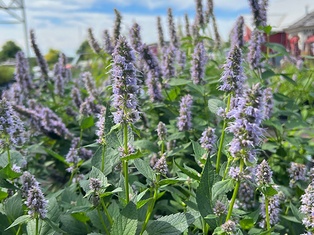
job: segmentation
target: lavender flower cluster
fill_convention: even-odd
[[[112,99],[113,101],[113,105],[116,110],[113,114],[115,123],[133,123],[139,119],[139,115],[137,97],[137,93],[139,88],[137,84],[137,78],[136,78],[134,62],[135,62],[134,52],[127,42],[124,37],[120,37],[114,51],[113,56],[113,60],[114,60],[112,69],[113,85],[113,95]]]
[[[26,139],[26,135],[23,123],[20,119],[16,112],[14,111],[10,102],[8,102],[4,97],[0,102],[0,133],[2,137],[0,140],[0,147],[2,148],[6,148],[12,145],[15,146],[22,145],[25,143]]]
[[[192,127],[192,116],[191,109],[193,101],[193,97],[192,96],[188,94],[181,98],[180,107],[180,115],[178,119],[177,126],[179,130],[179,131],[183,131],[190,130]]]
[[[192,56],[191,77],[192,79],[194,84],[198,85],[199,84],[204,84],[204,80],[206,64],[208,60],[203,42],[200,42],[195,46],[193,55]]]

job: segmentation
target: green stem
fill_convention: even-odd
[[[202,219],[203,234],[204,235],[208,235],[208,228],[209,230],[208,225],[204,219]]]
[[[111,226],[113,224],[113,220],[108,211],[106,205],[105,205],[103,200],[101,198],[101,203],[105,213],[107,217],[110,224]]]
[[[36,220],[36,227],[35,234],[38,235],[39,233],[39,219],[37,215]]]
[[[266,220],[266,224],[267,232],[268,230],[270,235],[270,230],[271,228],[270,223],[269,208],[268,209],[269,205],[269,201],[267,196],[265,196],[265,206]]]
[[[146,214],[146,217],[142,227],[140,235],[142,235],[144,232],[146,228],[153,211],[155,204],[157,200],[158,194],[158,187],[159,179],[160,175],[158,173],[156,176],[156,181],[154,189],[154,193],[152,201],[150,204]]]
[[[219,173],[221,157],[225,134],[225,130],[227,126],[227,119],[225,118],[224,120],[223,127],[220,139],[219,146],[217,153],[216,167],[216,171],[217,175]],[[231,94],[228,95],[228,96],[226,112],[227,113],[229,112],[231,100]]]
[[[128,167],[128,160],[123,160],[123,170],[125,181],[125,186],[126,202],[128,205],[129,201],[129,185],[128,180],[129,182]],[[124,154],[127,155],[128,155],[128,126],[125,122],[123,129],[124,145]]]
[[[225,221],[227,222],[231,217],[234,205],[238,192],[240,184],[240,179],[239,179],[236,184],[235,188],[233,192],[232,198],[230,204],[227,216]],[[243,171],[244,163],[243,159],[241,159],[240,162],[240,176],[242,172]]]
[[[105,145],[103,145],[102,148],[102,160],[101,167],[101,171],[104,172],[105,158]]]
[[[229,166],[232,160],[230,156],[228,156],[227,166],[226,167],[222,180],[224,180],[226,178],[228,171]]]
[[[108,234],[109,235],[110,234],[104,221],[102,216],[100,212],[100,210],[101,209],[97,208],[98,216],[104,229],[107,235]]]
[[[11,159],[10,150],[8,146],[7,148],[8,162],[9,165],[11,165]]]

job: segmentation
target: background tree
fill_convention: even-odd
[[[83,41],[76,52],[77,55],[81,55],[81,58],[79,59],[86,60],[87,60],[93,57],[94,52],[92,50],[87,40],[86,40],[84,41]]]
[[[5,61],[9,59],[14,59],[17,52],[22,50],[21,49],[19,46],[17,46],[15,42],[11,41],[7,41],[2,47],[1,51],[0,52],[0,61]]]
[[[48,52],[45,56],[46,62],[47,60],[48,65],[52,65],[56,63],[57,62],[59,57],[60,51],[55,49],[50,48]]]

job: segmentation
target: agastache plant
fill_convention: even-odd
[[[35,34],[33,30],[32,31],[31,29],[30,34],[31,45],[33,49],[36,56],[36,59],[41,71],[43,77],[45,81],[48,81],[49,76],[48,75],[49,70],[47,62],[44,58],[36,42]]]
[[[203,27],[205,23],[204,14],[203,16],[203,11],[202,0],[195,0],[196,4],[196,16],[195,23],[201,27]]]
[[[20,119],[16,112],[14,111],[10,102],[8,102],[4,97],[0,102],[0,137],[1,135],[0,143],[0,147],[7,151],[8,159],[8,163],[11,164],[10,149],[10,147],[15,147],[23,145],[25,143],[26,139],[25,131],[23,123]]]
[[[170,38],[170,42],[172,47],[177,48],[179,48],[179,41],[177,35],[174,21],[173,17],[172,10],[171,8],[168,8],[168,27]]]
[[[24,53],[20,51],[16,55],[16,64],[15,75],[15,79],[20,85],[20,86],[25,94],[29,93],[29,91],[31,91],[34,85],[33,86],[33,82],[29,73],[29,67],[27,59],[25,57]]]
[[[186,131],[191,130],[192,126],[192,115],[191,110],[193,102],[193,98],[192,96],[188,94],[181,98],[180,107],[180,115],[178,118],[177,126],[180,132],[181,131]]]
[[[191,76],[193,83],[197,85],[201,85],[204,84],[204,78],[205,74],[206,64],[208,60],[203,42],[200,42],[195,46],[193,55],[192,56]]]
[[[158,38],[158,44],[160,49],[162,49],[165,45],[164,39],[163,30],[161,22],[161,17],[158,16],[157,18],[157,22]]]
[[[264,37],[263,32],[260,31],[256,29],[252,32],[252,34],[250,42],[248,58],[249,63],[252,69],[257,69],[262,67],[261,58],[262,60],[262,54],[261,47],[265,40],[264,41]]]
[[[117,9],[114,9],[115,15],[115,20],[113,34],[113,44],[115,45],[117,44],[119,40],[121,27],[121,23],[122,17],[120,13]]]
[[[141,33],[141,29],[138,23],[134,23],[131,29],[130,30],[130,34],[131,44],[134,50],[138,52],[142,51],[141,50],[142,44]]]
[[[268,0],[249,0],[250,5],[254,20],[255,27],[257,28],[261,26],[263,27],[266,26],[267,22],[267,12]]]
[[[109,32],[108,30],[104,30],[103,35],[103,50],[110,55],[113,53],[113,49],[114,49],[112,45],[112,43]]]
[[[134,64],[135,60],[134,51],[129,45],[124,37],[120,37],[113,54],[112,76],[113,78],[113,89],[112,104],[116,110],[113,114],[114,118],[114,122],[117,124],[119,123],[123,125],[124,146],[123,146],[125,155],[129,155],[128,140],[128,126],[133,123],[139,120],[139,116],[137,96],[138,88],[137,81]],[[128,172],[128,161],[123,159],[123,169],[125,180],[125,184],[126,202],[129,203],[129,195]]]
[[[314,183],[313,178],[311,182],[305,190],[305,192],[301,197],[301,202],[300,211],[304,216],[303,220],[302,218],[302,223],[306,228],[307,231],[313,233],[314,229],[314,219],[313,215],[314,207]]]
[[[97,40],[95,39],[94,34],[92,28],[88,28],[88,41],[90,46],[94,52],[94,53],[99,54],[101,52],[101,48]]]
[[[243,30],[244,24],[244,20],[243,16],[239,16],[233,29],[232,34],[232,40],[231,38],[232,45],[236,45],[241,48],[244,46],[244,34]]]
[[[175,48],[170,46],[171,47],[166,48],[165,47],[163,51],[162,64],[162,72],[164,80],[164,82],[163,84],[166,88],[168,85],[168,83],[172,77],[173,78],[176,74],[175,65],[176,49]]]
[[[185,29],[186,35],[187,37],[191,37],[190,27],[189,18],[188,14],[185,14]]]

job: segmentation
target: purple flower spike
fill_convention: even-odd
[[[250,6],[251,6],[251,10],[253,15],[254,21],[256,28],[260,27],[261,26],[263,27],[267,25],[267,17],[266,13],[267,13],[268,0],[261,0],[263,1],[257,0],[249,0]]]
[[[272,197],[269,197],[268,200],[269,200],[268,210],[270,221],[270,225],[272,226],[279,222],[280,204],[280,196],[281,195],[277,194]],[[259,226],[262,228],[266,228],[266,216],[265,211],[266,213],[265,206],[265,198],[264,195],[262,199],[261,210],[261,214],[263,219],[264,220],[260,221]]]
[[[253,69],[261,68],[262,66],[261,60],[262,56],[262,54],[261,47],[265,40],[262,32],[256,29],[252,32],[252,34],[249,49],[248,60],[251,67]]]
[[[195,0],[196,4],[196,16],[195,23],[201,27],[203,27],[205,23],[204,14],[203,16],[203,11],[202,0]]]
[[[166,175],[168,172],[168,168],[165,155],[164,155],[159,159],[158,160],[153,168],[155,170],[159,173],[164,174],[162,175]]]
[[[161,17],[157,17],[157,22],[158,38],[158,42],[159,48],[163,48],[165,46],[164,39],[163,30],[161,22]]]
[[[305,190],[305,194],[301,196],[301,202],[300,211],[304,216],[304,218],[302,220],[303,225],[305,226],[308,231],[312,231],[314,228],[314,218],[313,214],[314,208],[314,182],[312,179],[312,181]]]
[[[122,17],[120,13],[117,9],[114,9],[115,15],[115,19],[113,35],[113,42],[115,46],[118,42],[120,36],[121,24]]]
[[[42,219],[46,218],[47,212],[48,202],[45,198],[41,190],[38,186],[31,186],[33,187],[29,190],[27,200],[25,203],[29,210],[28,213],[30,215],[33,217],[36,217],[37,215]]]
[[[206,54],[205,48],[203,42],[199,42],[196,46],[193,53],[192,58],[191,76],[194,84],[203,84],[204,82],[205,71],[206,65],[208,58]]]
[[[99,54],[101,52],[101,48],[99,44],[95,38],[93,32],[91,28],[88,28],[88,41],[90,46],[94,52],[94,53]]]
[[[104,51],[110,55],[113,53],[113,49],[114,49],[112,45],[111,39],[109,33],[109,31],[108,30],[104,30],[103,35],[103,42],[104,46],[103,47]]]
[[[176,49],[173,47],[167,47],[169,48],[164,48],[162,64],[162,73],[165,80],[164,82],[167,87],[167,84],[171,78],[175,77],[176,73],[174,63],[175,65]]]
[[[189,18],[188,14],[185,14],[185,27],[186,35],[187,37],[191,37],[190,27]]]
[[[0,101],[0,133],[1,137],[3,134],[8,138],[4,138],[6,137],[0,139],[0,147],[3,148],[9,147],[11,145],[15,146],[24,144],[26,140],[26,136],[24,126],[22,122],[17,114],[13,109],[11,103],[9,102],[4,98]]]
[[[241,49],[237,46],[234,46],[230,51],[226,62],[224,65],[224,69],[221,79],[220,77],[220,82],[223,83],[219,86],[219,90],[221,90],[230,93],[230,92],[239,94],[240,93],[241,93],[243,88],[243,84],[245,80],[245,76],[243,70],[242,61],[243,61]]]
[[[288,170],[289,175],[290,179],[289,185],[291,188],[295,187],[296,182],[299,181],[305,181],[306,179],[306,166],[304,164],[296,163],[292,162],[290,168]]]
[[[140,31],[141,33],[141,29],[139,25],[140,24],[134,23],[133,26],[130,31],[130,36],[131,44],[135,51],[140,52],[141,50],[142,45],[142,41]]]
[[[158,126],[157,127],[157,133],[159,140],[165,140],[167,135],[167,129],[164,123],[163,122],[159,122]]]
[[[173,18],[172,9],[170,8],[168,8],[168,26],[170,38],[171,45],[176,48],[179,48],[179,42],[176,31],[175,26],[174,20]]]
[[[39,183],[38,182],[35,178],[34,175],[31,174],[27,171],[25,171],[21,177],[20,180],[21,178],[22,188],[21,186],[22,197],[25,198],[29,195],[28,194],[29,191],[33,186],[38,187],[39,187]]]
[[[256,171],[256,181],[258,186],[263,186],[271,183],[272,175],[272,171],[269,166],[266,160],[265,159],[257,166]]]
[[[44,58],[40,51],[36,42],[36,40],[35,35],[33,30],[31,30],[30,33],[31,44],[33,49],[36,56],[37,62],[40,68],[43,78],[47,81],[49,77],[48,76],[48,71],[49,71],[47,62]]]
[[[212,153],[213,150],[217,140],[217,136],[215,134],[215,129],[209,127],[202,133],[202,137],[200,139],[201,146],[209,152],[207,153]]]
[[[112,104],[116,110],[113,114],[115,123],[132,123],[136,122],[139,118],[137,95],[139,88],[137,84],[138,83],[135,71],[135,67],[134,65],[135,61],[134,52],[127,42],[124,37],[120,37],[116,47],[113,54],[113,59],[112,76],[114,81],[113,84],[113,89]]]
[[[232,36],[232,45],[236,45],[241,48],[244,46],[244,34],[243,30],[244,24],[244,20],[243,16],[240,16],[237,20],[235,25],[233,29]]]
[[[31,79],[31,77],[29,73],[29,67],[28,62],[24,55],[24,53],[20,51],[16,55],[16,64],[15,75],[15,79],[20,85],[23,91],[23,93],[28,93],[33,87],[33,83]]]
[[[192,96],[188,94],[187,96],[182,97],[180,104],[180,116],[179,116],[177,125],[180,132],[181,131],[190,130],[192,127],[192,120],[191,109],[193,101],[193,100]]]
[[[98,137],[97,142],[100,144],[104,145],[106,143],[105,140],[105,119],[106,109],[103,109],[101,113],[96,116],[98,116],[98,120],[96,124],[97,129],[96,134]]]

